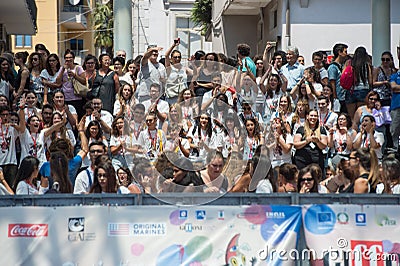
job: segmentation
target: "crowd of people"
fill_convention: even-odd
[[[328,63],[326,51],[315,51],[311,56],[313,64],[306,67],[297,47],[292,46],[281,52],[271,43],[267,43],[263,54],[250,57],[250,45],[238,43],[236,57],[229,57],[221,53],[198,51],[187,60],[183,60],[178,39],[165,52],[165,57],[159,60],[160,47],[150,45],[144,54],[131,60],[122,49],[115,52],[115,57],[105,52],[98,57],[88,54],[80,65],[76,63],[74,51],[66,50],[61,56],[49,52],[43,44],[36,45],[34,52],[3,53],[0,58],[0,188],[1,194],[92,193],[122,193],[204,192],[217,193],[231,192],[284,193],[400,193],[400,163],[398,157],[400,125],[400,73],[395,67],[391,52],[382,52],[381,65],[374,67],[370,56],[364,47],[357,47],[352,55],[348,54],[346,44],[338,43],[332,49],[333,59]],[[350,86],[344,84],[346,75],[351,75]]]

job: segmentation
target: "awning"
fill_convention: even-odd
[[[5,27],[8,34],[35,35],[37,31],[37,9],[36,4],[34,0],[8,0],[6,1],[0,1],[0,24],[4,24]]]

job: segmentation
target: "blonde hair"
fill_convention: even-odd
[[[320,138],[321,134],[320,129],[319,119],[317,119],[316,126],[316,128],[315,129],[311,129],[309,123],[308,119],[307,118],[304,124],[304,137],[306,138],[313,135],[313,133],[316,137]],[[315,110],[310,110],[309,114],[308,114],[309,116],[311,112],[316,112],[318,116],[318,112]]]

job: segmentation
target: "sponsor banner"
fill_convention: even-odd
[[[9,224],[8,227],[8,237],[30,237],[34,238],[39,237],[47,237],[48,235],[48,224]]]
[[[0,234],[0,244],[7,252],[7,256],[0,256],[0,265],[161,265],[197,265],[294,265],[294,258],[279,252],[283,250],[296,250],[301,224],[301,206],[255,206],[195,206],[191,207],[153,206],[140,207],[134,206],[113,207],[107,206],[51,207],[22,207],[2,208],[3,213],[8,214],[0,219],[0,227],[6,233]]]
[[[307,246],[307,251],[314,259],[315,265],[338,266],[346,265],[359,266],[382,266],[399,265],[400,249],[400,229],[399,225],[400,217],[400,206],[364,205],[309,205],[302,208],[304,230]]]

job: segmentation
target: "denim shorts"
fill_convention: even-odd
[[[371,90],[366,89],[363,89],[359,90],[354,90],[352,93],[350,90],[346,91],[346,93],[345,100],[346,104],[350,104],[360,102],[364,103],[365,102],[365,98],[368,93]]]

